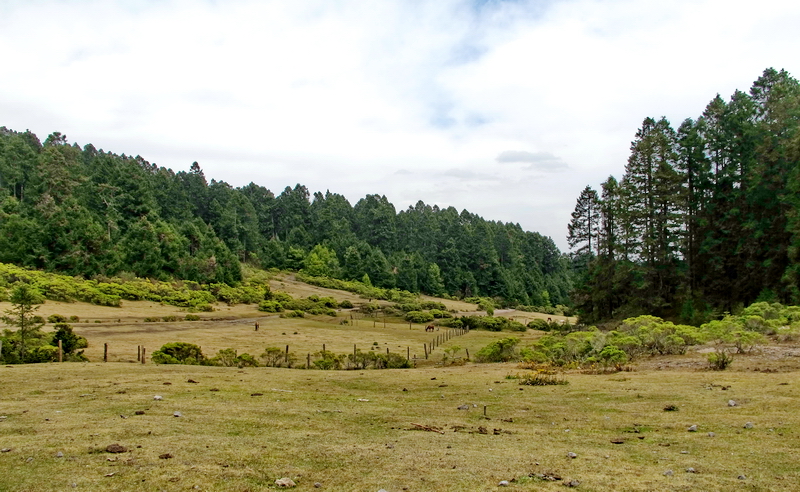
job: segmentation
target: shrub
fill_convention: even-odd
[[[360,306],[359,311],[365,314],[371,314],[381,309],[380,305],[376,302],[371,302],[369,303],[365,303]]]
[[[527,373],[519,377],[519,384],[522,385],[538,386],[561,385],[567,385],[568,382],[563,375],[557,374],[551,371],[541,370],[539,371]]]
[[[404,312],[420,311],[424,309],[420,303],[414,302],[398,304],[393,305],[395,308],[399,309]]]
[[[527,325],[529,329],[544,331],[550,331],[550,326],[546,320],[539,318],[537,318],[530,321]]]
[[[68,321],[67,317],[59,314],[53,314],[47,317],[47,319],[48,323],[64,323]]]
[[[476,359],[480,362],[506,362],[512,360],[517,357],[516,347],[519,342],[519,339],[510,337],[497,340],[491,343],[477,352]]]
[[[278,313],[283,311],[284,309],[280,302],[273,300],[266,300],[260,302],[258,306],[258,310],[263,312],[274,313]]]
[[[283,318],[303,318],[304,316],[304,312],[299,310],[294,310],[296,311],[288,311],[281,313],[280,317]]]
[[[412,323],[425,323],[433,321],[434,317],[431,313],[423,311],[411,311],[405,314],[405,320]]]
[[[172,342],[164,345],[158,350],[152,353],[151,358],[154,363],[159,364],[179,364],[196,365],[205,361],[200,347],[194,344],[183,342]]]
[[[708,361],[710,369],[719,371],[727,369],[733,361],[733,357],[725,350],[718,350],[708,355]]]
[[[65,323],[57,323],[54,327],[56,330],[50,343],[52,346],[57,347],[59,339],[62,343],[62,349],[63,353],[68,355],[73,353],[78,349],[86,348],[88,345],[86,338],[76,335],[70,325]]]
[[[57,360],[58,356],[58,348],[51,345],[42,345],[29,350],[25,355],[25,361],[29,363],[36,363],[53,362]]]
[[[168,316],[161,317],[164,322],[175,322],[180,321],[181,318],[179,316],[173,315],[170,315]]]
[[[349,300],[345,299],[339,303],[339,307],[345,309],[349,309],[353,308],[353,303]]]
[[[143,321],[146,322],[157,322],[161,321],[161,318],[157,317],[145,317]]]
[[[442,311],[447,311],[445,304],[437,301],[428,300],[430,301],[423,301],[420,303],[421,309],[426,310],[431,310],[436,309]]]
[[[80,322],[80,318],[79,317],[75,315],[71,315],[69,318],[69,322],[73,323],[77,323]]]
[[[187,321],[198,321],[201,319],[199,315],[193,314],[187,314],[184,319]]]
[[[315,359],[312,363],[315,368],[322,370],[337,370],[342,368],[346,357],[343,355],[337,355],[332,352],[324,350],[314,354]]]

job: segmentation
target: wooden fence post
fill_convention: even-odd
[[[288,365],[289,357],[289,345],[286,345],[285,356],[285,361]]]
[[[323,344],[323,352],[327,351],[326,350],[326,344]]]
[[[387,355],[389,355],[389,349],[387,346],[386,351]]]
[[[407,346],[407,360],[410,360],[410,347]]]
[[[467,359],[469,360],[470,358],[469,354],[469,350],[468,349],[464,349],[466,350]]]
[[[63,362],[63,354],[62,341],[60,338],[58,341],[58,356],[59,362]]]
[[[428,359],[428,352],[427,345],[425,344],[423,344],[425,353],[425,359]]]
[[[139,345],[137,345],[137,362],[140,362],[141,360],[141,346]]]
[[[141,357],[141,363],[144,364],[145,364],[146,358],[146,350],[143,346],[142,348]]]
[[[104,362],[107,362],[108,360],[108,343],[104,343]]]
[[[307,356],[307,369],[311,368],[310,367],[310,353],[308,353]]]

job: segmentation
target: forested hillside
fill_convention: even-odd
[[[398,213],[385,196],[368,195],[352,206],[345,197],[331,192],[310,194],[304,186],[286,187],[278,196],[253,182],[239,189],[213,179],[209,183],[196,161],[186,173],[156,166],[141,158],[104,152],[91,145],[70,144],[61,133],[52,133],[43,143],[31,132],[19,132],[0,127],[0,262],[88,277],[127,274],[160,279],[178,278],[201,282],[237,283],[241,278],[241,264],[302,270],[310,274],[369,281],[378,287],[395,287],[415,292],[464,296],[497,296],[513,303],[541,306],[566,304],[571,287],[569,265],[550,238],[522,230],[519,225],[488,221],[469,212],[418,203]]]
[[[574,298],[585,322],[643,314],[681,317],[687,321],[699,322],[725,311],[735,312],[742,306],[761,300],[800,304],[800,84],[787,73],[768,68],[747,93],[736,91],[727,102],[717,94],[697,119],[685,119],[676,131],[666,119],[646,118],[631,145],[631,154],[621,180],[611,176],[602,184],[600,193],[587,186],[579,197],[569,229],[569,241],[583,276]]]

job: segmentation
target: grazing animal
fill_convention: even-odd
[[[425,330],[427,332],[433,332],[435,330],[435,326],[433,325],[428,325]]]

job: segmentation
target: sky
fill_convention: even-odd
[[[399,211],[419,202],[473,212],[489,220],[514,223],[552,238],[566,252],[567,225],[580,192],[587,184],[596,189],[610,175],[622,177],[631,141],[645,117],[667,117],[676,129],[685,118],[696,118],[717,93],[727,100],[737,88],[746,92],[768,66],[800,76],[800,2],[772,0],[749,2],[737,0],[381,0],[147,0],[135,1],[1,0],[0,5],[0,127],[36,133],[42,141],[53,131],[65,134],[69,142],[137,156],[179,172],[197,161],[208,177],[242,187],[252,181],[277,193],[300,182],[310,190],[343,194],[353,205],[367,194],[386,195]]]

